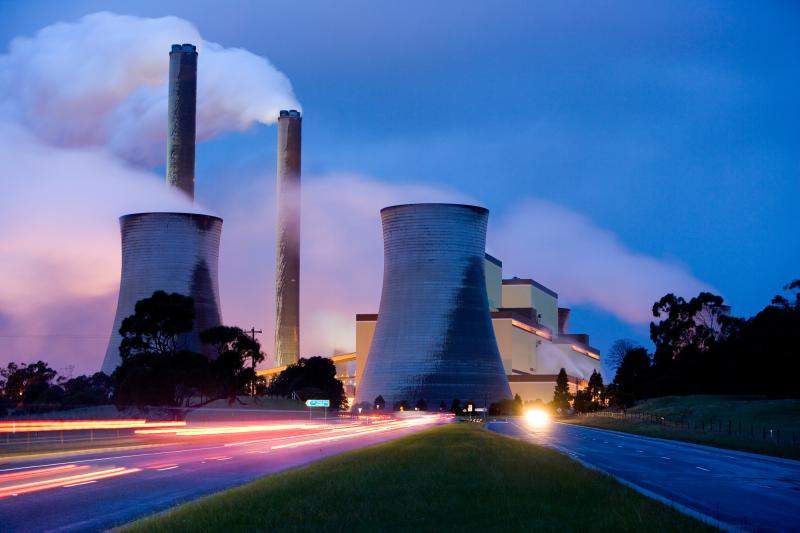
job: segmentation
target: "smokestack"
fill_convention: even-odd
[[[566,335],[568,332],[568,326],[571,309],[567,308],[558,307],[558,336]]]
[[[180,189],[194,201],[195,171],[196,96],[197,88],[197,48],[191,44],[173,44],[170,53],[169,76],[167,154],[166,177],[168,185]]]
[[[301,133],[302,118],[300,112],[293,110],[281,110],[279,115],[278,124],[277,169],[277,214],[276,291],[275,301],[276,307],[275,342],[274,349],[276,366],[292,364],[298,361],[299,353],[300,221]]]

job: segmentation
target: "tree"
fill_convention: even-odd
[[[458,416],[462,414],[462,409],[461,404],[459,399],[453,399],[451,403],[450,410],[450,412]]]
[[[193,398],[198,398],[201,405],[209,387],[209,362],[205,356],[185,350],[186,336],[192,331],[195,314],[193,299],[176,293],[168,294],[163,291],[155,291],[151,297],[136,302],[134,314],[124,319],[119,331],[122,337],[120,348],[121,363],[113,374],[115,386],[114,400],[119,408],[131,405],[141,406],[191,406]]]
[[[575,395],[574,394],[573,408],[576,413],[584,413],[594,411],[594,405],[592,401],[591,393],[588,388],[581,390],[577,391]]]
[[[617,370],[613,383],[614,387],[611,400],[614,405],[626,406],[632,405],[634,401],[647,397],[649,378],[650,380],[651,359],[646,349],[642,347],[629,349]]]
[[[64,391],[64,395],[61,402],[63,406],[105,405],[110,402],[113,390],[113,382],[112,378],[102,372],[98,372],[90,376],[78,376],[65,381],[62,385]]]
[[[152,296],[137,302],[134,314],[124,319],[120,331],[122,338],[120,345],[121,364],[113,374],[115,386],[114,401],[120,407],[134,405],[142,407],[152,406],[197,407],[225,397],[231,402],[257,383],[252,363],[263,359],[259,344],[238,328],[221,326],[201,332],[200,341],[216,349],[216,357],[210,361],[206,356],[186,349],[188,335],[192,332],[195,313],[193,299],[176,293],[168,294],[163,291],[155,291]],[[251,363],[250,368],[245,368],[248,359]]]
[[[63,394],[63,389],[53,384],[58,373],[42,361],[30,364],[9,362],[5,369],[0,369],[0,375],[3,381],[3,396],[13,405],[19,408],[26,407],[36,404],[45,404],[57,402]]]
[[[201,342],[213,347],[217,355],[210,365],[211,377],[214,385],[217,389],[216,395],[227,398],[230,403],[236,400],[237,396],[248,392],[254,393],[258,379],[255,370],[255,366],[264,359],[259,342],[246,334],[243,330],[237,327],[217,326],[202,332],[200,336]]]
[[[416,402],[415,407],[415,409],[419,411],[427,411],[428,407],[427,403],[424,399],[420,399]]]
[[[375,410],[381,411],[385,409],[386,402],[382,395],[378,395],[374,400]]]
[[[178,351],[186,349],[186,338],[188,333],[192,331],[195,317],[193,298],[175,293],[168,294],[163,291],[155,291],[151,297],[136,302],[134,314],[123,320],[119,332],[122,338],[119,349],[122,359],[138,354],[175,355]]]
[[[336,379],[336,369],[334,363],[327,357],[314,356],[309,358],[301,358],[297,363],[290,365],[275,377],[267,388],[268,394],[287,397],[295,394],[302,399],[328,399],[333,407],[344,407],[347,402],[342,382]]]
[[[611,346],[604,358],[607,365],[614,371],[619,367],[626,353],[630,350],[640,346],[635,341],[628,339],[617,339]]]
[[[594,369],[589,379],[587,388],[593,410],[600,408],[603,404],[605,400],[605,388],[601,374]]]
[[[730,310],[721,297],[707,292],[702,292],[688,301],[671,293],[666,295],[653,305],[652,312],[654,317],[661,320],[650,323],[650,336],[655,346],[653,370],[653,391],[656,395],[710,392],[719,385],[719,362],[715,359],[719,352],[715,349],[723,338],[726,323]]]
[[[557,377],[553,401],[554,408],[562,413],[566,413],[569,408],[569,404],[572,397],[571,393],[569,391],[568,377],[564,368],[561,368]]]

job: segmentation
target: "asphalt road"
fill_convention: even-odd
[[[505,423],[490,423],[491,430],[555,448],[585,463],[687,508],[737,528],[752,531],[800,531],[800,462],[679,442],[644,437],[566,424],[551,423],[535,429],[522,420],[512,421]]]
[[[3,532],[26,531],[90,531],[103,530],[202,496],[242,484],[268,474],[305,464],[349,450],[396,438],[429,427],[441,420],[417,425],[344,425],[270,433],[184,437],[175,445],[176,437],[165,437],[172,445],[144,449],[58,457],[45,460],[0,465],[0,528]],[[32,485],[37,491],[15,495],[10,493],[30,483],[50,483],[54,478],[59,486]],[[78,477],[71,481],[57,481],[71,475],[99,476],[99,479]]]

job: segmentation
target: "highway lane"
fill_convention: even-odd
[[[362,422],[334,424],[276,431],[210,435],[173,436],[165,434],[165,441],[181,440],[181,444],[124,452],[113,452],[60,457],[56,460],[23,462],[0,466],[0,530],[7,531],[96,531],[106,529],[202,496],[242,484],[265,475],[308,463],[349,450],[389,440],[445,422],[438,418],[415,424],[410,421],[384,421],[367,425]]]
[[[673,441],[643,437],[567,424],[553,423],[532,427],[522,420],[510,420],[506,423],[490,423],[489,428],[494,431],[521,438],[537,444],[553,447],[583,462],[662,497],[736,528],[752,531],[800,531],[800,462]]]

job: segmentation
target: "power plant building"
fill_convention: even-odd
[[[558,293],[532,279],[502,279],[502,262],[486,253],[484,261],[485,277],[493,329],[505,375],[509,383],[512,394],[517,394],[526,402],[552,400],[557,376],[561,368],[565,368],[572,393],[585,387],[593,371],[600,372],[600,352],[589,344],[589,335],[568,333],[569,309],[558,306]],[[356,319],[356,349],[349,360],[339,355],[337,368],[348,386],[357,393],[364,367],[369,357],[379,314],[357,314]],[[459,398],[463,401],[467,399],[478,401],[480,398]]]
[[[355,401],[371,403],[380,394],[389,405],[404,401],[412,405],[420,400],[437,407],[456,398],[493,402],[511,397],[492,326],[484,270],[484,255],[488,210],[475,206],[448,204],[411,204],[384,208],[381,212],[384,241],[384,272],[380,308],[368,356],[362,365]]]
[[[196,213],[151,212],[130,214],[120,217],[122,248],[122,264],[119,297],[112,331],[102,367],[103,372],[111,374],[120,363],[119,347],[121,340],[119,329],[124,319],[134,313],[136,303],[159,290],[193,297],[195,314],[194,330],[183,338],[181,348],[203,352],[198,333],[208,328],[222,324],[218,283],[218,265],[222,218]],[[194,199],[195,169],[195,130],[197,75],[197,50],[192,44],[174,44],[170,52],[167,159],[166,180],[168,185]]]

